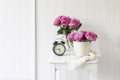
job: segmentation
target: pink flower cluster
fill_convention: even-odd
[[[93,41],[97,41],[95,40],[99,37],[93,32],[87,31],[81,31],[77,32],[70,32],[72,33],[68,34],[67,39],[70,41],[76,41],[81,42],[88,41],[92,42]]]
[[[78,19],[74,18],[72,19],[68,16],[60,16],[56,18],[53,24],[56,26],[60,26],[67,27],[69,26],[73,28],[79,28],[81,25],[80,21]]]

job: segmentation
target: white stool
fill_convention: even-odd
[[[64,55],[64,56],[56,56],[56,55],[52,55],[48,61],[50,63],[51,66],[51,80],[56,80],[56,72],[58,70],[61,72],[61,69],[68,69],[68,64],[67,61],[65,61],[68,56],[70,56],[70,55]],[[81,68],[81,70],[87,70],[90,71],[91,74],[90,74],[90,80],[96,80],[96,77],[97,77],[97,63],[98,61],[90,61],[85,64],[84,67],[80,67]],[[61,75],[59,75],[60,76],[60,79],[59,80],[61,80]],[[60,74],[61,74],[61,73]]]

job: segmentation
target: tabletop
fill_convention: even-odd
[[[48,60],[49,63],[52,64],[67,64],[68,63],[68,59],[72,57],[73,58],[75,58],[74,54],[70,53],[69,54],[65,54],[62,56],[58,56],[54,54],[50,55],[49,59]],[[97,60],[88,61],[85,63],[90,64],[96,64],[98,62],[98,58]]]

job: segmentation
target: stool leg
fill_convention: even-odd
[[[61,70],[60,68],[59,73],[60,74],[59,77],[60,79],[58,80],[61,80]]]
[[[51,76],[51,80],[56,80],[56,65],[55,64],[51,64],[51,74],[50,72]]]
[[[91,70],[90,73],[90,80],[96,80],[97,76],[97,72],[93,70]]]

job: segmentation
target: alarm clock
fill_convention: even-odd
[[[65,45],[65,41],[63,39],[59,38],[55,41],[54,40],[53,47],[53,51],[56,55],[61,56],[65,53],[66,49]]]

